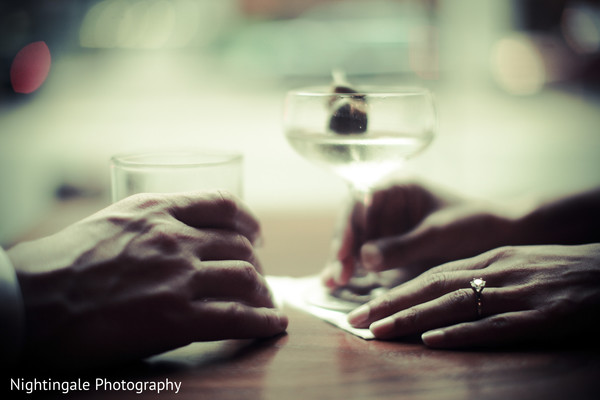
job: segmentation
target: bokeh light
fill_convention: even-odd
[[[495,45],[492,51],[492,57],[491,62],[493,75],[498,85],[509,93],[517,95],[523,95],[532,94],[540,91],[543,87],[546,81],[546,71],[543,59],[541,54],[530,38],[523,35],[516,35],[499,40]]]
[[[11,84],[14,91],[18,93],[28,94],[34,92],[43,84],[47,77],[51,66],[51,55],[48,47],[44,41],[38,41],[29,44],[21,49],[14,58],[11,66],[10,73]]]

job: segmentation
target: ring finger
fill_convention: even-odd
[[[399,311],[374,322],[369,326],[375,337],[383,339],[419,334],[428,330],[449,326],[464,322],[469,322],[507,312],[520,311],[526,308],[516,290],[511,288],[489,288],[482,292],[479,297],[481,306],[479,311],[477,304],[478,297],[472,289],[461,288],[429,301]]]

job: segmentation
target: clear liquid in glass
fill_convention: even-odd
[[[286,136],[289,142],[296,151],[307,159],[319,165],[329,168],[355,187],[365,190],[370,188],[383,177],[398,169],[406,159],[418,153],[429,145],[434,133],[416,136],[412,135],[387,134],[383,132],[370,132],[365,134],[331,135],[301,131],[289,131]]]

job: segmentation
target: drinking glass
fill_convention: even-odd
[[[335,173],[347,182],[354,212],[351,222],[355,240],[354,252],[357,261],[361,246],[364,241],[366,217],[374,188],[384,177],[401,168],[405,160],[419,153],[430,144],[435,135],[436,117],[433,96],[427,89],[415,87],[410,88],[402,87],[373,86],[355,87],[351,90],[344,88],[334,91],[331,86],[316,86],[289,91],[285,97],[283,122],[286,138],[295,151],[306,159]],[[348,290],[338,290],[335,295],[358,302],[366,302],[382,290],[376,275],[366,273],[358,261],[354,279],[362,279],[361,289],[348,296]],[[336,232],[333,239],[335,243],[341,243],[341,232]]]
[[[112,200],[114,202],[137,193],[167,193],[204,190],[223,189],[237,196],[242,198],[243,184],[242,168],[243,154],[234,151],[214,150],[186,151],[159,151],[116,155],[111,158],[110,168],[111,172]]]

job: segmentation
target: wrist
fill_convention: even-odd
[[[551,222],[551,211],[546,207],[546,203],[540,201],[536,202],[530,202],[520,207],[518,212],[513,217],[515,232],[516,244],[523,245],[550,244],[555,244],[562,243],[562,239],[557,236],[557,231]],[[566,226],[561,228],[567,228]]]
[[[495,218],[497,222],[496,229],[498,243],[495,245],[500,246],[508,245],[512,246],[530,244],[536,240],[534,239],[538,236],[534,213],[537,208],[537,202],[530,198],[525,198],[510,202],[492,206],[490,212]]]

